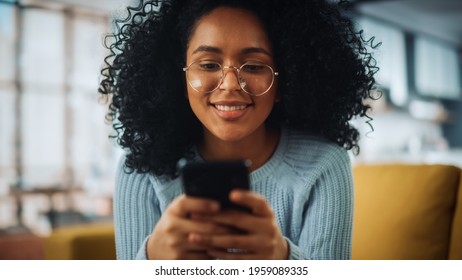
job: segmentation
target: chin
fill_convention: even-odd
[[[236,133],[228,132],[226,133],[213,134],[216,136],[214,137],[216,137],[222,141],[227,142],[237,142],[243,139],[244,137],[244,135],[240,133]]]
[[[227,142],[237,142],[242,140],[249,134],[244,131],[239,129],[218,129],[214,130],[211,130],[212,135],[222,141]]]

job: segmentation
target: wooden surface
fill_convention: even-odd
[[[0,235],[0,260],[39,260],[44,259],[44,242],[43,238],[37,236],[32,234],[24,233],[19,234],[8,234]]]

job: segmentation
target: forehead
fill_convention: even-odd
[[[263,25],[259,18],[249,11],[243,9],[226,7],[220,7],[215,9],[211,12],[203,16],[196,24],[188,44],[188,55],[192,54],[195,49],[202,45],[214,46],[224,50],[250,48],[263,48],[270,52],[271,45]]]

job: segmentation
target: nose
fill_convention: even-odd
[[[237,67],[231,66],[224,66],[223,69],[223,76],[222,81],[220,85],[220,89],[230,91],[234,91],[239,90],[241,89],[238,72],[239,71]]]

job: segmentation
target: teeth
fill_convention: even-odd
[[[216,108],[221,111],[231,111],[242,110],[246,108],[247,106],[248,105],[233,106],[219,105],[215,105]]]

